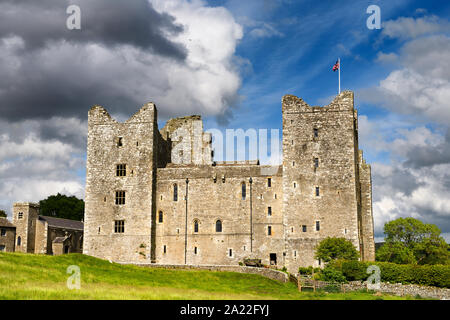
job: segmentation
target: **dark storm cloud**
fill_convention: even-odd
[[[150,74],[146,71],[142,71],[135,65],[146,66],[155,65],[158,58],[174,60],[172,63],[183,63],[186,54],[184,48],[166,38],[166,34],[182,32],[182,28],[174,23],[174,18],[166,14],[160,14],[145,0],[130,1],[120,0],[84,0],[72,1],[50,0],[29,1],[19,0],[0,0],[0,73],[0,119],[14,122],[29,119],[45,120],[54,117],[74,117],[85,119],[89,108],[94,104],[101,104],[113,113],[130,113],[147,101],[150,96],[152,85],[164,89],[167,84],[163,74]],[[69,4],[77,4],[81,10],[81,30],[68,30],[66,26],[66,9]],[[135,85],[148,84],[149,97],[135,94]],[[42,128],[41,133],[48,138],[58,130]],[[103,47],[103,51],[90,48],[91,43]],[[147,54],[153,55],[151,61],[138,61],[142,57],[148,60]],[[125,57],[131,50],[135,55]]]
[[[445,141],[441,144],[434,146],[417,146],[408,151],[407,155],[407,159],[404,163],[406,167],[420,168],[421,167],[427,167],[440,164],[450,163],[450,129],[448,129],[445,137]]]
[[[373,185],[389,185],[393,190],[400,191],[408,196],[422,184],[418,182],[416,177],[412,174],[410,170],[399,167],[392,168],[392,173],[388,176],[382,176],[373,171]],[[378,194],[377,189],[374,189],[374,198],[379,199],[381,195]]]
[[[121,0],[77,0],[73,1],[51,0],[0,0],[0,38],[15,35],[24,39],[27,51],[42,48],[50,42],[62,40],[73,42],[91,42],[102,43],[109,46],[114,46],[120,44],[127,44],[149,50],[161,55],[168,56],[178,59],[184,59],[186,55],[185,49],[180,45],[172,42],[165,37],[166,33],[176,34],[182,31],[182,27],[175,24],[174,18],[167,14],[158,13],[147,0],[135,0],[131,1]],[[69,30],[66,26],[66,21],[69,16],[65,11],[70,4],[79,5],[81,12],[81,30]]]

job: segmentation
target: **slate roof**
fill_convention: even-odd
[[[2,218],[4,217],[0,218],[0,227],[6,227],[15,228],[15,226],[6,218]]]
[[[40,214],[39,219],[42,220],[47,221],[49,227],[52,227],[64,229],[81,230],[81,232],[84,228],[84,223],[80,221],[58,218],[47,216],[41,216]]]

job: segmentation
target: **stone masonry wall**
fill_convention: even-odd
[[[281,203],[281,170],[274,176],[261,176],[261,167],[257,165],[236,165],[232,166],[179,166],[175,168],[158,169],[157,186],[157,211],[163,215],[163,222],[157,222],[156,235],[156,260],[161,263],[180,264],[185,263],[185,243],[187,239],[186,262],[189,264],[237,264],[246,258],[253,257],[262,259],[263,263],[269,264],[270,252],[275,254],[281,263],[284,249]],[[186,178],[188,179],[187,222],[187,235],[185,234],[186,226]],[[216,220],[222,221],[222,232],[216,232]],[[178,187],[178,200],[174,201],[174,184]],[[245,200],[242,196],[242,184],[245,184],[246,192]],[[198,232],[194,232],[194,221],[198,221],[199,228]],[[269,205],[271,209],[271,215],[267,214]],[[271,229],[271,235],[267,234],[269,225]],[[253,242],[250,237],[251,229],[253,233]],[[272,180],[268,188],[268,178]],[[252,229],[250,225],[250,214],[252,221]],[[253,182],[250,187],[250,176]]]
[[[89,112],[88,123],[88,136],[85,223],[83,252],[88,255],[115,260],[132,260],[136,261],[148,259],[151,255],[151,238],[152,216],[154,210],[153,201],[153,190],[156,161],[155,143],[156,111],[154,104],[148,103],[141,108],[137,113],[124,123],[119,123],[111,118],[104,108],[95,105]],[[115,204],[116,191],[125,191],[125,205],[119,205]],[[116,168],[117,164],[126,164],[126,176],[116,176]],[[124,233],[115,233],[115,220],[124,222]]]
[[[353,93],[347,91],[340,94],[332,103],[324,107],[310,107],[302,99],[288,95],[283,98],[283,202],[284,225],[293,226],[295,231],[286,227],[287,266],[290,272],[296,272],[299,266],[320,265],[314,258],[315,248],[321,240],[327,237],[343,237],[352,241],[356,248],[360,250],[360,235],[358,215],[359,179],[356,160],[358,159],[356,140],[355,116],[353,102]],[[317,232],[316,228],[317,222],[321,225]],[[306,226],[305,233],[302,226]]]

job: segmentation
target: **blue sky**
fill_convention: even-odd
[[[337,73],[330,70],[337,59],[341,57],[341,88],[354,91],[359,117],[359,141],[367,162],[372,165],[374,221],[376,237],[381,239],[384,222],[400,217],[411,216],[440,226],[448,242],[450,238],[450,69],[450,3],[443,1],[375,1],[215,0],[139,0],[132,1],[77,0],[82,12],[81,30],[68,32],[66,25],[68,0],[21,2],[0,0],[0,73],[4,76],[0,81],[0,204],[9,214],[12,203],[18,201],[38,201],[58,192],[84,197],[87,122],[87,112],[93,104],[103,105],[118,121],[126,120],[146,102],[154,101],[158,108],[160,128],[171,117],[199,114],[203,116],[206,129],[281,129],[281,98],[286,94],[298,95],[311,105],[327,105],[337,93]],[[368,30],[366,21],[370,15],[366,11],[370,5],[378,5],[381,11],[381,29]]]

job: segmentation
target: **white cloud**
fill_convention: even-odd
[[[434,121],[446,125],[450,124],[450,108],[448,104],[450,100],[450,70],[444,67],[446,61],[450,61],[450,37],[443,35],[431,35],[408,41],[401,49],[399,54],[392,53],[388,54],[379,53],[377,60],[381,62],[389,60],[397,63],[397,68],[393,71],[375,87],[361,90],[359,95],[361,99],[368,102],[380,104],[397,113],[411,115],[421,119]]]
[[[437,16],[427,16],[415,19],[410,17],[401,17],[395,20],[389,20],[383,23],[382,35],[392,38],[408,39],[412,38],[416,38],[423,35],[446,31],[450,31],[450,26],[448,22],[440,20]]]

